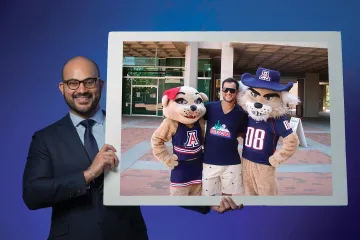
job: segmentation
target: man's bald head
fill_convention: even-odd
[[[99,103],[101,97],[101,93],[104,85],[104,81],[100,79],[100,73],[97,64],[93,61],[85,57],[79,56],[70,59],[66,63],[63,68],[62,75],[63,80],[59,84],[59,89],[64,97],[65,100],[69,107],[71,112],[81,117],[86,118],[91,116],[100,108]]]
[[[68,60],[64,65],[62,71],[62,80],[66,80],[72,77],[69,76],[73,76],[74,72],[81,69],[81,70],[92,73],[93,77],[100,77],[100,71],[98,65],[92,60],[88,58],[81,56],[77,56]]]

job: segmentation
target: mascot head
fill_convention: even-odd
[[[297,97],[288,91],[293,87],[293,83],[291,81],[286,85],[280,84],[280,72],[263,68],[259,68],[256,73],[255,77],[248,73],[243,74],[239,83],[240,85],[240,92],[237,98],[238,103],[244,110],[248,112],[249,116],[255,120],[260,121],[265,121],[269,118],[278,118],[288,113],[288,104],[297,104],[300,102]]]
[[[193,124],[205,115],[206,111],[204,103],[209,100],[206,94],[199,92],[195,89],[191,87],[187,86],[183,86],[169,89],[164,92],[162,97],[163,113],[165,117],[179,122],[185,124]]]

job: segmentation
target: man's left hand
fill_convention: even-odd
[[[240,204],[238,207],[232,199],[231,197],[224,197],[221,201],[219,206],[215,206],[211,207],[212,210],[217,212],[219,213],[223,213],[230,210],[237,210],[237,209],[241,210],[243,208],[243,204]]]

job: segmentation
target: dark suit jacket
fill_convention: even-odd
[[[63,119],[37,132],[33,135],[23,176],[23,200],[29,209],[34,210],[48,207],[52,207],[51,227],[48,239],[89,239],[93,240],[122,239],[134,239],[139,240],[148,239],[146,226],[139,206],[105,207],[103,203],[102,195],[99,189],[103,182],[103,176],[97,179],[87,188],[83,172],[90,166],[91,162],[71,120],[68,113]],[[207,207],[183,207],[205,214],[211,210]]]

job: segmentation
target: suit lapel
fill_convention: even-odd
[[[91,165],[91,162],[84,147],[78,134],[70,118],[69,114],[67,114],[64,118],[59,121],[58,129],[58,133],[62,141],[68,146],[69,150],[73,152],[80,165],[85,167],[89,166],[89,162]]]

